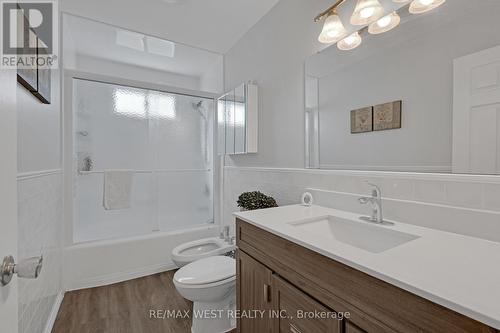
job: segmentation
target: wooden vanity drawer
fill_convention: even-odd
[[[273,293],[274,307],[280,314],[275,321],[275,328],[274,332],[285,333],[341,333],[342,325],[342,320],[339,320],[338,314],[322,305],[280,278],[275,275],[273,278]]]
[[[418,332],[489,333],[498,331],[486,325],[360,271],[250,224],[237,219],[236,224],[237,245],[239,249],[245,252],[293,285],[326,306],[337,311],[350,314],[350,322],[355,325],[351,330],[355,332],[354,327],[370,333],[388,333],[392,332],[411,333]]]
[[[345,333],[365,333],[367,332],[361,329],[355,325],[348,321],[346,321],[345,326]]]

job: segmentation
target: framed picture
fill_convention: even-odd
[[[373,131],[373,107],[366,107],[360,109],[351,111],[351,133],[353,134],[371,132]]]
[[[17,69],[17,74],[18,82],[25,87],[29,91],[34,93],[37,89],[37,69],[36,62],[29,67],[23,66]],[[27,35],[23,32],[24,27],[22,21],[24,18],[25,22],[24,24],[28,24],[26,19],[24,15],[20,15],[17,20],[18,24],[17,30],[18,34],[18,40],[23,40],[22,44],[25,49],[29,48],[29,45],[32,45],[37,42],[37,36],[30,28]]]
[[[402,125],[401,123],[402,105],[402,100],[393,102],[377,105],[373,107],[373,123],[374,131],[378,131],[394,129],[400,129]]]
[[[17,81],[25,88],[29,91],[43,103],[46,104],[50,104],[51,100],[51,72],[50,68],[43,68],[38,66],[39,61],[35,61],[27,66],[18,67],[17,72]],[[18,34],[18,40],[23,40],[22,46],[28,49],[30,45],[36,45],[37,52],[35,60],[46,55],[46,50],[45,45],[42,40],[38,38],[34,31],[29,28],[26,34],[23,26],[29,26],[26,17],[20,13],[17,20],[18,24],[17,30]],[[24,25],[21,23],[24,19]]]
[[[37,66],[37,90],[32,93],[43,103],[46,104],[50,104],[51,100],[51,71],[49,68],[45,68]],[[46,49],[42,41],[38,37],[37,42],[37,58],[41,56],[47,56]]]

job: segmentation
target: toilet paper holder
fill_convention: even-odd
[[[19,264],[16,264],[13,256],[8,256],[4,257],[3,261],[0,267],[0,282],[2,286],[9,284],[14,274],[17,274],[19,278],[34,279],[38,278],[41,272],[43,264],[43,255],[40,256],[28,258],[20,261]]]

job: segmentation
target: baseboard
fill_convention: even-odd
[[[61,291],[57,296],[52,308],[52,309],[48,318],[43,332],[46,333],[51,333],[54,325],[61,305],[64,297],[65,292]]]
[[[173,263],[168,263],[166,264],[162,264],[145,267],[138,269],[127,271],[103,275],[91,278],[83,279],[69,284],[66,289],[69,291],[91,288],[109,285],[146,276],[164,272],[172,270],[178,267]]]

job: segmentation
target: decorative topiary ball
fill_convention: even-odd
[[[237,201],[238,207],[248,210],[254,210],[267,208],[278,207],[277,203],[276,203],[275,199],[262,193],[258,191],[252,192],[245,192],[240,195]]]

